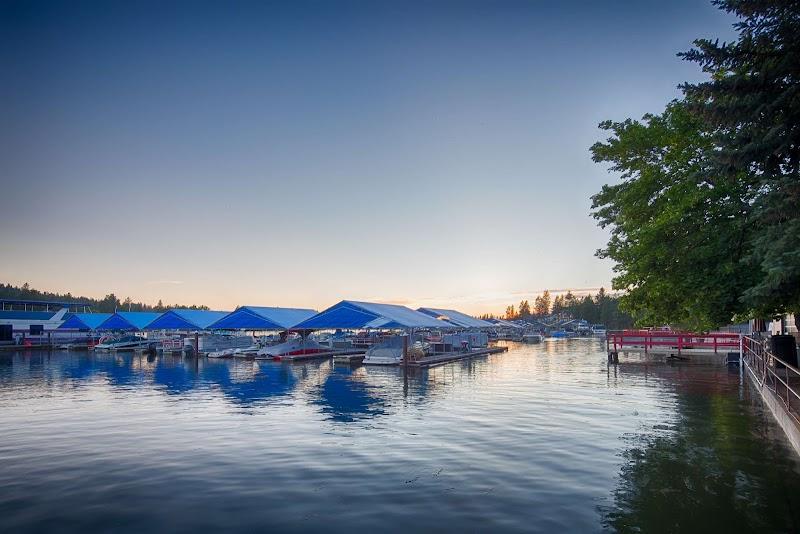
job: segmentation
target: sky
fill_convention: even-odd
[[[324,308],[344,298],[452,308],[475,314],[501,311],[546,289],[587,291],[611,284],[612,264],[593,256],[609,237],[590,216],[590,195],[617,178],[590,160],[589,146],[604,138],[597,123],[661,111],[682,82],[704,79],[698,67],[675,57],[700,36],[731,40],[733,18],[705,2],[383,1],[305,2],[59,2],[5,1],[0,4],[0,217],[0,281],[78,295],[132,297],[135,301],[203,304],[226,311],[240,304]]]

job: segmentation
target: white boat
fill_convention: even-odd
[[[255,355],[255,359],[268,359],[279,360],[288,356],[294,356],[316,354],[326,352],[330,352],[331,349],[322,345],[311,339],[298,337],[279,344],[263,348],[257,351]]]
[[[606,337],[607,331],[606,327],[604,325],[596,324],[598,325],[593,325],[591,329],[592,335],[598,337]]]
[[[139,336],[131,335],[125,335],[127,336],[115,337],[107,337],[101,338],[100,343],[94,346],[94,351],[127,350],[133,350],[141,348],[149,348],[153,341]]]
[[[371,346],[367,351],[362,363],[368,365],[398,365],[402,363],[403,359],[403,337],[394,337],[379,343]],[[421,341],[417,341],[408,346],[408,352],[410,360],[418,359],[424,356],[426,351],[430,345]]]
[[[207,355],[208,358],[228,358],[233,357],[234,353],[236,349],[228,348],[210,352]]]
[[[540,334],[524,334],[522,337],[522,341],[526,343],[541,343],[545,337]]]

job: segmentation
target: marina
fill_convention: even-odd
[[[507,343],[505,353],[461,360],[429,368],[409,369],[405,381],[403,367],[336,365],[332,359],[291,362],[173,357],[143,354],[29,350],[0,356],[0,457],[5,458],[0,483],[13,490],[0,493],[0,514],[8,531],[42,531],[54,517],[63,532],[97,531],[140,532],[169,524],[173,530],[187,531],[219,524],[230,532],[293,529],[337,531],[380,529],[391,532],[504,526],[503,530],[523,532],[599,532],[634,525],[646,532],[659,531],[665,523],[696,532],[714,524],[732,532],[792,530],[800,503],[800,461],[751,384],[727,366],[634,360],[608,364],[603,339],[572,339],[542,344]],[[222,496],[237,494],[234,507]],[[192,514],[175,514],[175,509],[193,509]],[[709,513],[695,514],[698,505]]]

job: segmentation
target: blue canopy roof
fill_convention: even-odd
[[[67,319],[57,328],[62,329],[68,329],[93,330],[97,328],[100,324],[112,315],[109,313],[74,313],[67,317]]]
[[[144,327],[148,330],[200,330],[207,329],[213,323],[229,313],[225,311],[216,311],[183,309],[174,309],[166,311]]]
[[[418,308],[419,312],[424,313],[432,317],[436,317],[462,328],[489,328],[495,326],[487,321],[472,317],[456,310],[429,308]]]
[[[213,323],[209,328],[216,329],[272,330],[289,329],[298,323],[314,316],[317,312],[312,309],[287,308],[252,306],[242,306]]]
[[[98,326],[96,330],[141,330],[161,315],[156,312],[116,312]]]
[[[400,305],[373,303],[344,300],[312,317],[294,326],[295,329],[372,328],[400,329],[405,328],[452,328],[453,325],[430,316]]]

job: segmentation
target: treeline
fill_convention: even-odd
[[[521,301],[517,308],[513,305],[507,307],[504,318],[508,320],[528,320],[555,315],[565,317],[583,319],[593,324],[602,324],[611,329],[622,329],[631,327],[634,322],[633,318],[619,307],[619,298],[609,294],[602,288],[594,295],[588,294],[582,297],[577,296],[570,292],[552,297],[549,291],[545,291],[542,295],[536,297],[532,305],[528,300]]]
[[[208,306],[198,305],[192,305],[164,304],[160,299],[155,306],[140,302],[135,302],[128,296],[122,301],[111,292],[102,299],[98,299],[82,296],[74,296],[70,293],[63,294],[31,289],[28,283],[18,286],[0,283],[0,299],[23,300],[42,300],[72,302],[85,302],[93,312],[142,311],[163,312],[169,309],[178,308],[201,310],[208,310]]]

